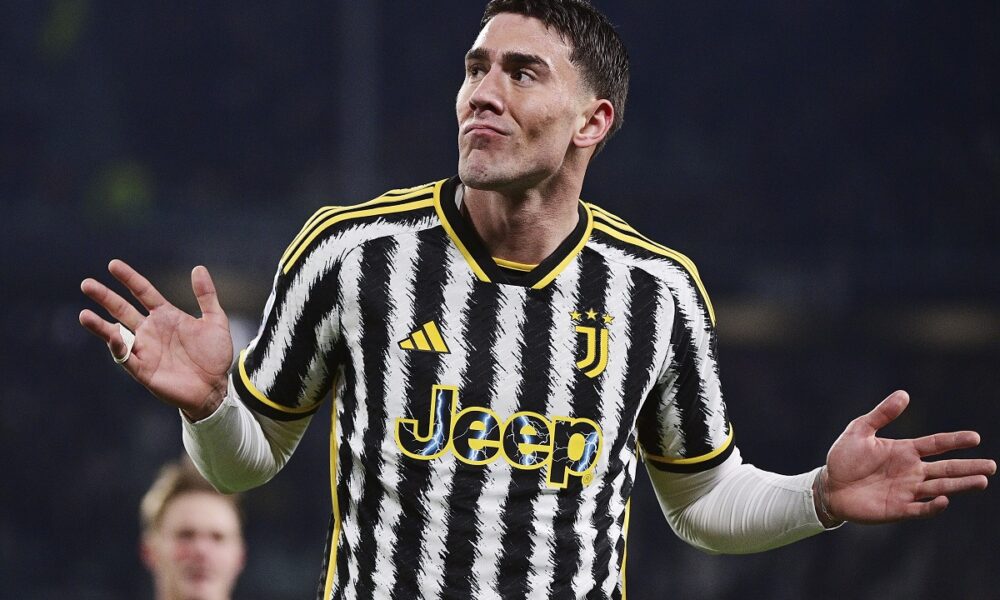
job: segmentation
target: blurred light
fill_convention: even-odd
[[[144,166],[134,161],[123,161],[108,165],[99,175],[92,192],[93,202],[101,216],[110,217],[122,222],[136,222],[144,220],[152,203],[153,189],[152,176]]]
[[[85,0],[56,0],[52,4],[48,15],[41,29],[39,43],[40,50],[45,57],[53,61],[59,61],[67,57],[76,46],[84,29],[84,24],[89,11],[89,2]]]

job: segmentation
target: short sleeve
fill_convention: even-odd
[[[316,412],[331,389],[340,360],[341,267],[349,249],[335,228],[321,229],[325,214],[337,209],[330,207],[317,212],[306,224],[280,261],[257,335],[240,354],[231,376],[233,386],[241,400],[250,408],[273,419],[292,420],[308,416]]]
[[[673,310],[668,346],[659,376],[639,414],[637,424],[638,438],[644,458],[649,465],[660,470],[674,472],[697,472],[719,465],[731,454],[733,447],[733,432],[722,396],[716,352],[717,340],[709,302],[701,285],[697,285],[697,271],[690,271],[686,280],[687,285],[673,286],[668,291]]]

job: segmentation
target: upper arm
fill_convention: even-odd
[[[324,231],[319,237],[310,235],[322,221],[313,216],[279,264],[257,335],[239,355],[232,377],[234,387],[240,399],[257,412],[276,420],[295,420],[314,414],[332,387],[341,358],[340,316],[343,304],[341,270],[350,248],[343,231],[336,229]]]
[[[733,435],[722,394],[716,350],[717,341],[714,325],[705,306],[707,301],[689,277],[684,285],[666,287],[667,301],[672,306],[673,316],[668,346],[659,376],[641,410],[637,421],[638,437],[646,462],[652,467],[663,471],[685,473],[702,471],[720,464],[732,453]]]

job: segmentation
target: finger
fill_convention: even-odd
[[[99,316],[89,309],[84,309],[79,316],[79,321],[86,329],[106,343],[114,357],[124,357],[128,351],[125,341],[122,338],[119,329],[119,325],[110,323]]]
[[[913,502],[904,506],[902,517],[911,519],[920,518],[929,518],[937,515],[947,508],[950,500],[945,496],[938,496],[928,501],[920,502]]]
[[[112,275],[128,288],[130,292],[147,310],[152,310],[167,303],[165,299],[153,285],[144,277],[127,264],[119,259],[114,259],[109,263],[108,268]]]
[[[971,491],[980,491],[986,488],[989,483],[985,475],[974,475],[965,477],[935,479],[927,481],[917,486],[916,495],[916,499],[932,498],[940,496],[946,496]]]
[[[993,460],[985,459],[952,459],[925,463],[925,477],[928,479],[935,479],[947,477],[963,477],[973,475],[979,475],[990,476],[996,473],[996,464]]]
[[[197,266],[192,270],[191,277],[193,290],[203,317],[208,320],[225,323],[227,320],[226,316],[219,302],[217,292],[213,281],[207,269],[203,266]]]
[[[886,426],[897,418],[905,409],[909,401],[909,396],[905,391],[897,390],[888,396],[871,411],[852,422],[852,428],[861,429],[860,433],[871,434]]]
[[[144,318],[142,314],[131,304],[123,299],[120,295],[94,279],[88,278],[81,283],[81,291],[101,306],[112,316],[131,330],[135,331]]]
[[[926,436],[919,438],[913,440],[914,447],[921,457],[932,456],[959,449],[970,448],[977,446],[980,442],[980,438],[979,434],[973,431],[961,431],[957,432],[940,433]]]

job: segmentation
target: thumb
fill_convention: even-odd
[[[191,274],[192,288],[196,298],[203,317],[207,320],[219,323],[227,323],[227,317],[219,302],[218,297],[214,283],[206,267],[199,265],[193,269]]]
[[[863,429],[863,433],[873,434],[889,424],[901,415],[909,403],[909,396],[907,392],[898,389],[887,397],[868,413],[856,419],[855,423]]]

